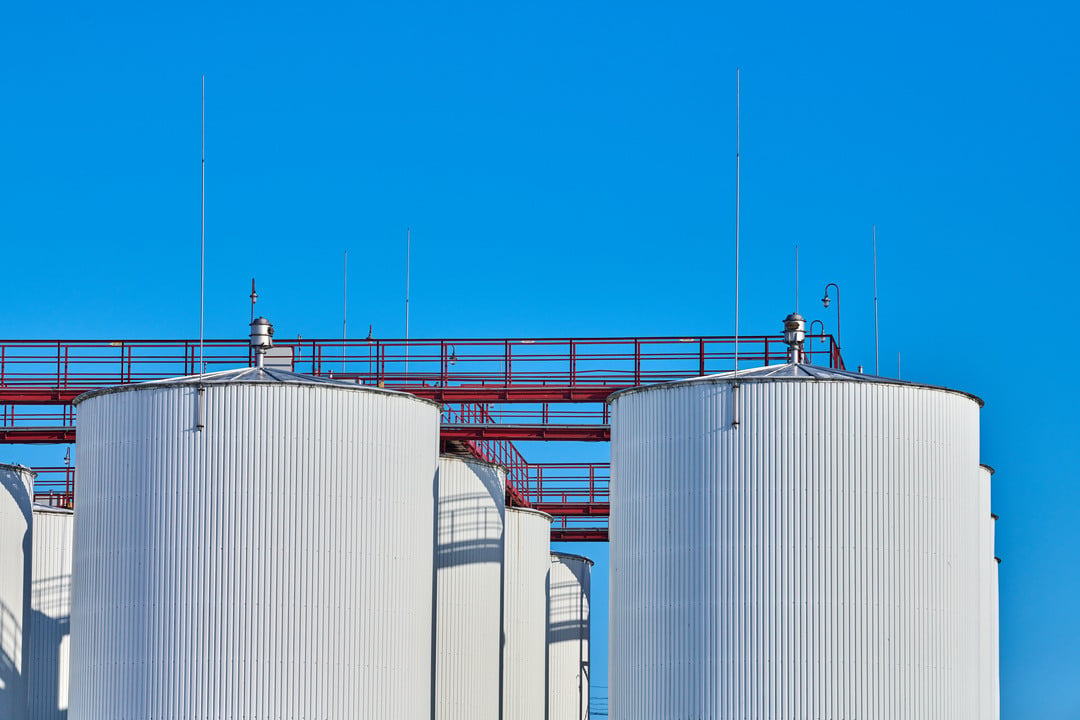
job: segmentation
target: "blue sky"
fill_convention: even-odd
[[[250,277],[258,277],[261,309],[284,335],[336,336],[340,329],[341,254],[350,250],[350,324],[388,338],[403,334],[404,228],[413,227],[411,334],[417,336],[726,334],[733,330],[734,74],[742,66],[742,330],[774,333],[794,304],[793,247],[801,246],[801,311],[835,329],[835,314],[817,302],[827,281],[842,287],[844,353],[849,365],[874,366],[870,225],[878,225],[882,373],[894,375],[900,352],[904,377],[966,389],[983,397],[982,460],[996,467],[993,508],[1000,515],[1002,700],[1006,719],[1080,716],[1080,562],[1077,392],[1055,369],[1068,359],[1075,325],[1080,105],[1077,10],[1063,3],[742,3],[410,3],[303,6],[265,3],[8,3],[1,12],[0,225],[5,287],[0,337],[192,337],[198,334],[199,76],[207,74],[207,336],[244,334]],[[8,448],[3,459],[59,465],[64,448]],[[594,676],[601,678],[606,642],[597,635]],[[543,457],[554,449],[525,447],[526,455]]]

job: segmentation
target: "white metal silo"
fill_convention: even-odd
[[[611,585],[609,702],[612,717],[621,720],[668,718],[975,718],[979,708],[979,536],[979,399],[965,393],[849,372],[791,363],[616,393],[612,398]]]
[[[579,555],[552,552],[548,598],[548,669],[548,720],[587,720],[590,712],[590,609],[592,560]]]
[[[505,469],[500,466],[467,458],[444,456],[439,458],[435,559],[435,592],[436,602],[435,717],[440,720],[498,720],[500,716],[502,587],[504,553]]]
[[[505,546],[503,636],[503,717],[509,720],[546,720],[547,612],[547,588],[550,565],[550,530],[551,516],[538,511],[520,508],[507,508],[505,515]]]
[[[27,656],[28,680],[28,720],[66,720],[68,707],[69,661],[69,639],[73,537],[73,514],[71,510],[35,504],[33,508],[32,575],[30,603],[31,611],[27,625],[29,636]]]
[[[28,468],[17,465],[0,464],[0,575],[0,718],[7,720],[23,720],[26,716],[27,692],[27,626],[29,606],[32,523],[32,505],[34,473]]]
[[[70,718],[255,718],[430,717],[435,474],[437,465],[439,405],[407,395],[264,368],[251,368],[95,391],[77,398],[79,445],[72,610]]]
[[[1000,718],[1000,634],[999,579],[1000,559],[995,556],[993,560],[991,580],[991,634],[990,651],[992,663],[991,668],[991,713],[990,718]],[[991,526],[991,546],[994,547],[996,532],[997,515],[993,515]]]
[[[979,638],[981,667],[980,718],[996,720],[998,716],[997,639],[997,611],[994,587],[997,570],[994,554],[994,517],[991,510],[991,483],[994,469],[985,464],[980,466],[979,481],[979,512],[981,531],[979,556],[980,568],[980,633]]]

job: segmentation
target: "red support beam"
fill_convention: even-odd
[[[441,440],[497,440],[520,441],[527,440],[550,441],[588,441],[605,442],[610,440],[610,425],[566,425],[558,426],[542,425],[456,424],[442,426]],[[76,440],[75,427],[20,427],[0,428],[0,443],[17,444],[70,443]]]
[[[604,517],[608,516],[610,506],[608,502],[578,503],[533,502],[533,508],[557,517],[578,517],[599,516]]]
[[[10,427],[8,428],[0,428],[0,443],[15,444],[58,444],[75,442],[75,427]]]
[[[64,405],[69,404],[78,396],[90,388],[83,389],[36,387],[0,387],[0,404],[19,405]]]
[[[540,424],[518,425],[496,424],[464,424],[442,425],[441,438],[445,440],[462,440],[555,441],[586,441],[605,442],[610,441],[610,425],[544,425]]]
[[[554,527],[551,531],[551,542],[609,542],[609,530],[605,528],[558,529]]]

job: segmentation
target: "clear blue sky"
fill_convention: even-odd
[[[743,67],[743,332],[773,333],[794,303],[792,256],[798,242],[802,258],[800,310],[835,325],[818,300],[827,281],[841,285],[847,364],[873,366],[871,224],[878,224],[883,374],[894,374],[899,351],[904,377],[966,389],[985,398],[982,460],[996,467],[994,494],[1001,572],[1001,654],[1004,718],[1080,717],[1080,508],[1077,391],[1057,370],[1075,349],[1080,180],[1077,11],[1066,3],[740,3],[406,3],[304,7],[272,1],[258,3],[7,3],[0,14],[0,143],[0,241],[5,272],[0,337],[191,337],[198,333],[199,76],[207,73],[208,337],[241,336],[246,331],[248,278],[258,276],[261,309],[284,335],[336,336],[340,329],[341,253],[350,250],[350,318],[359,335],[401,336],[405,226],[413,227],[412,335],[419,336],[722,334],[733,331],[734,73]],[[64,448],[7,448],[2,459],[58,465]],[[594,674],[602,685],[607,641],[597,634]]]

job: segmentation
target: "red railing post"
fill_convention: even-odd
[[[706,374],[705,363],[705,341],[702,337],[699,341],[699,365],[698,372],[699,376],[703,376]]]
[[[640,341],[636,339],[634,341],[634,385],[640,385],[641,363]]]
[[[504,350],[505,354],[504,361],[504,386],[508,388],[511,384],[512,370],[512,358],[511,343],[508,339],[504,344]]]
[[[569,340],[569,386],[574,387],[576,380],[576,345],[574,340]]]

